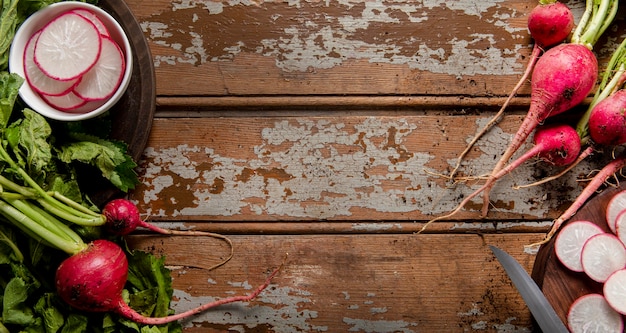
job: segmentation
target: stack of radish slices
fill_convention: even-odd
[[[93,11],[85,9],[73,9],[55,17],[31,36],[24,49],[24,72],[27,83],[52,107],[61,111],[81,113],[92,111],[106,102],[116,91],[120,85],[124,74],[125,66],[124,54],[120,47],[111,37],[106,27]]]
[[[602,284],[602,294],[596,293],[585,295],[579,298],[571,305],[568,315],[568,326],[572,332],[623,332],[624,326],[624,315],[626,315],[626,245],[626,191],[620,191],[610,199],[606,213],[606,220],[609,232],[605,232],[599,225],[589,221],[572,221],[562,228],[555,240],[554,247],[557,257],[564,266],[575,272],[580,272],[585,274],[594,281]]]

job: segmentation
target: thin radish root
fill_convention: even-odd
[[[557,174],[549,177],[544,178],[539,181],[529,184],[519,185],[512,187],[515,189],[519,189],[532,187],[547,183],[557,179],[564,175],[580,163],[594,152],[596,150],[592,146],[588,146],[578,157],[574,162]]]
[[[584,204],[602,185],[605,181],[616,173],[626,165],[626,155],[622,155],[609,163],[598,172],[587,185],[576,199],[567,210],[562,213],[558,218],[554,220],[553,225],[551,229],[542,241],[529,245],[529,247],[533,247],[542,245],[550,241],[554,235],[560,228],[564,222],[570,219]]]

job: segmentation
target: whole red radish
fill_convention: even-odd
[[[106,240],[96,240],[86,249],[64,260],[58,268],[56,274],[56,288],[61,299],[70,305],[78,309],[91,312],[112,312],[139,323],[149,325],[159,325],[182,319],[220,305],[240,301],[250,301],[261,293],[269,284],[280,268],[273,271],[263,284],[248,295],[229,297],[205,304],[185,312],[165,317],[145,317],[134,310],[122,299],[122,293],[128,274],[128,263],[124,252],[117,244]]]
[[[605,145],[620,145],[626,142],[626,90],[620,90],[606,98],[593,107],[589,119],[589,133],[593,141],[598,144]]]
[[[574,26],[574,18],[572,13],[568,6],[557,1],[550,3],[540,3],[529,13],[527,24],[529,31],[536,44],[542,48],[546,48],[555,45],[564,41],[571,32]]]
[[[541,54],[548,48],[566,40],[574,26],[574,18],[572,13],[568,6],[559,2],[547,0],[549,1],[541,1],[529,14],[527,25],[532,39],[535,41],[527,67],[517,83],[511,91],[500,109],[472,140],[458,158],[456,164],[449,178],[453,178],[463,159],[477,141],[482,136],[499,121],[504,112],[521,87],[526,83],[528,78],[532,72]]]
[[[548,118],[562,113],[581,103],[588,95],[594,86],[598,76],[598,62],[592,51],[582,44],[573,44],[567,43],[558,45],[548,50],[537,62],[531,78],[531,99],[529,111],[514,136],[511,142],[492,171],[490,178],[494,177],[504,166],[515,152],[521,147],[531,133]],[[489,208],[489,192],[492,185],[484,191],[482,216],[486,216]]]

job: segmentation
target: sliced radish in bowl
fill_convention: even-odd
[[[66,111],[70,111],[75,110],[83,106],[87,103],[87,100],[83,99],[72,91],[71,91],[63,95],[57,96],[48,96],[42,95],[42,98],[49,104],[59,110]]]
[[[113,95],[119,86],[123,76],[125,67],[124,56],[119,46],[109,37],[103,36],[101,52],[97,62],[88,72],[81,76],[81,81],[74,88],[74,92],[83,99],[90,101],[107,99]]]
[[[73,9],[72,12],[82,16],[91,21],[97,29],[101,35],[106,36],[110,36],[108,29],[106,27],[102,21],[93,11],[86,9]]]
[[[54,79],[63,81],[75,79],[85,73],[95,65],[100,55],[101,47],[101,36],[94,24],[89,20],[82,16],[72,12],[67,12],[50,21],[42,30],[35,45],[34,54],[34,61],[44,73]]]

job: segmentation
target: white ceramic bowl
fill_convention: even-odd
[[[52,119],[64,121],[77,121],[95,117],[105,112],[117,103],[127,89],[132,73],[132,52],[129,40],[122,27],[110,14],[98,7],[90,4],[74,1],[64,1],[52,4],[35,13],[25,20],[16,33],[10,49],[9,60],[9,71],[24,77],[23,58],[24,49],[30,37],[52,19],[64,12],[80,8],[90,10],[96,14],[109,31],[111,37],[119,46],[125,55],[125,71],[121,82],[117,90],[110,98],[103,102],[88,102],[98,106],[94,110],[82,113],[57,110],[44,101],[26,82],[20,87],[19,94],[23,101],[31,108],[42,115]]]

